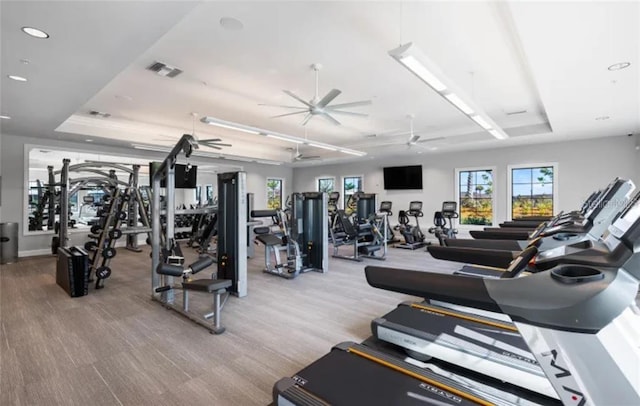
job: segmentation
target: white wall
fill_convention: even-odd
[[[632,179],[640,188],[640,152],[636,151],[633,137],[621,136],[550,144],[450,153],[426,153],[405,158],[368,159],[355,163],[318,167],[294,168],[294,191],[316,190],[316,178],[335,175],[337,187],[340,191],[343,175],[364,174],[364,192],[378,194],[378,201],[389,200],[393,202],[394,217],[392,223],[396,222],[398,210],[407,209],[410,200],[422,200],[425,217],[423,229],[431,224],[433,212],[439,210],[443,201],[455,199],[455,168],[474,167],[496,167],[497,172],[494,178],[497,205],[496,212],[498,223],[507,219],[507,166],[511,164],[558,162],[558,200],[555,211],[576,209],[591,191],[604,186],[616,176]],[[421,164],[423,168],[423,190],[407,191],[384,191],[382,167]]]
[[[41,145],[58,149],[83,150],[95,153],[96,145],[91,145],[92,151],[85,143],[64,142],[54,139],[27,137],[3,134],[0,152],[0,172],[3,176],[1,186],[2,209],[0,213],[0,222],[16,222],[20,223],[19,238],[19,246],[20,256],[45,254],[50,251],[50,245],[52,233],[38,233],[34,235],[23,235],[23,210],[25,190],[25,174],[24,170],[25,160],[24,152],[25,144]],[[287,167],[240,162],[233,162],[238,166],[242,166],[247,173],[247,192],[254,193],[255,208],[266,207],[266,177],[275,177],[284,179],[285,193],[289,193],[292,180],[292,169]],[[120,148],[99,146],[100,152],[108,155],[141,157],[150,160],[163,160],[166,154],[127,148]],[[200,164],[208,165],[217,164],[231,164],[225,161],[203,158],[193,158],[189,161],[195,165]],[[86,240],[86,232],[71,234],[71,245],[83,244]],[[215,174],[207,174],[198,180],[198,184],[214,183]],[[192,195],[192,190],[185,190],[186,194]]]

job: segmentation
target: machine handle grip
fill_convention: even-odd
[[[172,289],[172,287],[170,286],[163,286],[155,289],[155,292],[158,293],[164,292]]]
[[[208,267],[212,265],[214,262],[213,258],[207,256],[203,257],[202,257],[195,262],[188,266],[192,270],[192,274],[195,274]]]
[[[277,216],[277,211],[275,210],[252,210],[251,213],[251,217],[256,218],[273,217]]]
[[[367,282],[373,287],[420,297],[448,302],[495,312],[501,312],[500,306],[492,299],[487,290],[483,279],[454,275],[415,271],[393,268],[387,268],[375,266],[366,266],[365,271]]]
[[[161,263],[162,264],[159,264],[156,270],[157,273],[160,274],[178,277],[183,275],[184,271],[184,270],[181,266]]]

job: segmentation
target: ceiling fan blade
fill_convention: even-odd
[[[206,147],[218,150],[219,150],[223,149],[219,147],[218,146],[209,144],[205,144]]]
[[[211,146],[215,146],[228,147],[232,147],[232,144],[216,143],[210,143],[212,144],[207,144],[205,145]]]
[[[320,108],[324,108],[326,106],[338,96],[343,92],[337,89],[333,89],[323,97],[316,105],[316,106]]]
[[[408,144],[412,145],[416,143],[417,143],[420,138],[420,135],[418,135],[412,134],[409,139]]]
[[[216,142],[221,141],[223,140],[219,138],[215,138],[213,139],[202,139],[198,141],[201,143]]]
[[[300,159],[303,160],[314,160],[321,159],[321,157],[319,156],[301,156]]]
[[[308,113],[305,117],[301,125],[304,126],[308,123],[308,121],[314,116],[310,113]]]
[[[364,117],[368,117],[368,114],[363,113],[351,112],[339,110],[330,109],[326,109],[332,114],[340,114],[356,116]]]
[[[337,109],[348,107],[353,107],[370,105],[372,104],[372,100],[362,100],[364,101],[360,101],[345,103],[332,105],[327,108],[330,109],[334,109],[339,108]]]
[[[328,114],[326,113],[322,114],[323,117],[332,123],[336,125],[341,125],[341,123],[337,120]]]
[[[306,108],[305,107],[293,106],[283,105],[265,104],[258,104],[259,106],[278,107],[284,108],[299,109],[306,110]]]
[[[297,100],[310,108],[314,106],[293,93],[287,90],[283,90],[284,93]]]
[[[290,113],[282,114],[280,115],[272,116],[269,118],[277,118],[287,116],[302,114],[306,113],[309,111],[306,109],[303,111],[296,112]]]

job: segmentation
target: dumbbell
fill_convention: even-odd
[[[84,248],[88,251],[94,251],[97,247],[98,245],[96,241],[89,241],[84,244]]]
[[[103,249],[102,254],[103,257],[107,259],[110,259],[115,257],[116,255],[116,249],[112,247],[108,247],[108,248]]]
[[[109,278],[112,272],[109,266],[101,266],[96,269],[96,277],[99,279],[105,279]]]
[[[122,235],[122,231],[119,229],[111,229],[108,234],[110,239],[119,239]]]

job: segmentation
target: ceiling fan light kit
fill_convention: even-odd
[[[465,115],[471,119],[483,129],[496,138],[502,140],[509,137],[500,126],[499,126],[460,89],[454,83],[445,76],[441,69],[426,56],[412,43],[410,42],[399,47],[389,51],[389,55],[422,81],[434,90]]]

